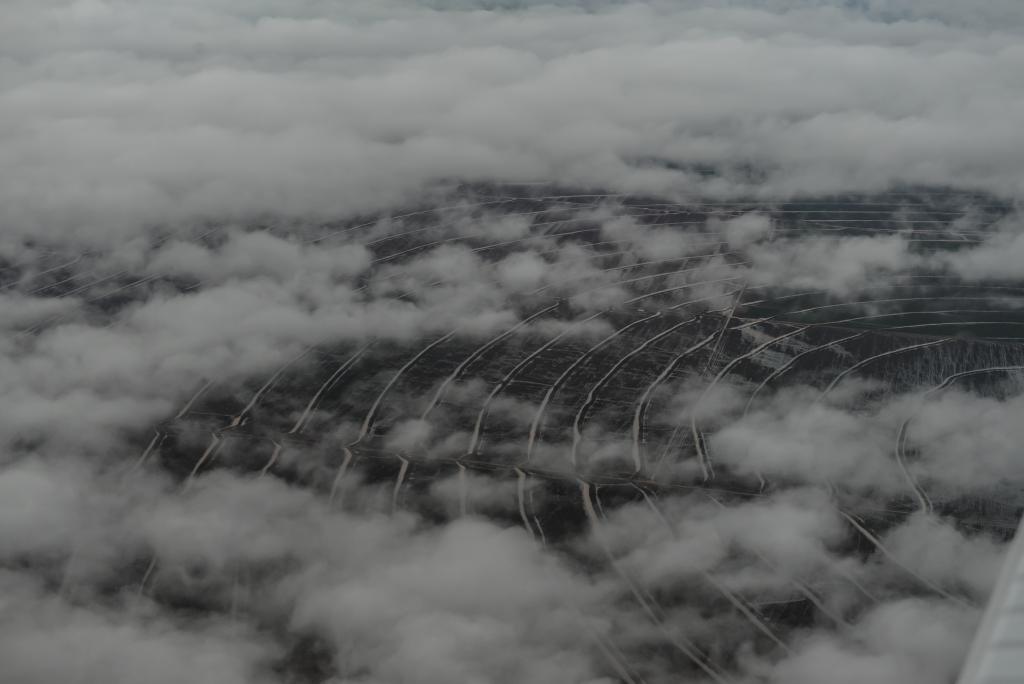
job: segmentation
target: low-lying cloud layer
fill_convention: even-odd
[[[967,8],[913,2],[871,3],[867,11],[843,2],[773,2],[422,3],[374,0],[333,5],[321,2],[164,4],[107,2],[17,3],[0,34],[8,56],[3,87],[3,166],[12,172],[4,182],[1,221],[17,234],[71,239],[134,234],[141,228],[203,217],[251,219],[264,215],[325,217],[391,208],[443,180],[545,181],[684,196],[786,195],[884,189],[893,183],[952,185],[1009,194],[1020,193],[1023,150],[1015,127],[1021,111],[1020,9],[1010,1]]]
[[[1016,2],[760,2],[217,2],[208,3],[14,2],[0,31],[6,55],[0,86],[0,560],[0,659],[12,682],[512,682],[919,683],[955,680],[1021,509],[1016,421],[1021,402],[1020,197],[1024,151],[1014,129],[1024,102],[1024,14]]]

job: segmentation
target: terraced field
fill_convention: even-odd
[[[366,255],[335,315],[342,319],[331,342],[306,345],[256,375],[207,373],[162,421],[130,429],[139,451],[121,477],[164,472],[184,494],[220,472],[275,479],[309,491],[335,511],[394,516],[409,514],[437,527],[470,515],[525,531],[536,544],[607,587],[621,616],[590,624],[588,639],[609,675],[628,682],[655,681],[665,672],[732,682],[750,657],[781,659],[810,624],[842,634],[885,599],[910,596],[976,608],[984,598],[967,579],[931,574],[907,538],[935,533],[1001,542],[1010,536],[1024,507],[1017,472],[951,473],[943,441],[967,464],[979,455],[959,450],[933,412],[948,396],[1000,403],[1015,396],[1024,365],[1024,290],[1019,283],[961,277],[955,264],[991,239],[1013,208],[986,197],[936,190],[765,203],[677,203],[532,186],[463,187],[436,206],[336,225],[267,225],[254,232],[209,226],[190,239],[199,250],[219,250],[241,236],[268,235],[308,252]],[[55,313],[20,331],[24,340],[64,325],[59,299],[83,302],[72,318],[95,327],[121,325],[139,303],[204,291],[230,274],[119,270],[80,255],[40,252],[32,263],[5,263],[6,289],[53,301]],[[197,578],[153,552],[138,558],[122,580],[142,597],[175,610],[245,612],[269,567],[242,565]],[[785,532],[772,514],[780,505],[834,519],[838,528],[822,533],[823,555],[791,563],[800,524]],[[293,642],[280,667],[312,680],[337,668],[306,639]],[[387,302],[370,331],[343,322],[348,311]],[[404,310],[437,311],[415,326],[422,336],[387,328]],[[184,248],[156,239],[145,248],[154,253]],[[477,292],[475,281],[500,284],[495,292]],[[708,526],[719,541],[696,544]]]

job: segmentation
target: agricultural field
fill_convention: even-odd
[[[443,204],[334,225],[210,226],[190,238],[151,242],[147,270],[117,269],[87,254],[39,253],[31,263],[4,263],[8,288],[47,302],[56,311],[17,333],[35,340],[75,324],[100,335],[112,327],[138,325],[148,306],[191,300],[229,285],[248,269],[272,274],[275,259],[303,260],[302,270],[280,280],[309,279],[335,289],[309,310],[338,340],[330,344],[295,344],[283,360],[252,372],[232,367],[232,344],[248,355],[244,328],[213,365],[159,419],[125,428],[138,454],[110,473],[124,485],[154,476],[178,491],[189,517],[230,478],[303,492],[324,512],[412,520],[450,535],[480,520],[557,559],[589,586],[600,586],[613,612],[573,617],[605,671],[625,681],[653,681],[665,670],[711,681],[731,681],[753,661],[784,657],[810,628],[841,634],[894,598],[949,610],[977,610],[985,601],[984,583],[1024,509],[1015,447],[988,433],[995,413],[1014,413],[1024,364],[1024,291],[1015,280],[971,279],[965,265],[991,247],[1014,210],[994,199],[934,189],[780,203],[674,203],[546,186],[461,186]],[[173,612],[222,614],[274,629],[258,598],[286,572],[287,556],[233,558],[219,569],[143,545],[105,592],[130,591]],[[278,667],[313,680],[335,667],[314,631],[288,637]],[[77,584],[74,556],[48,576],[73,595]],[[962,566],[928,556],[969,553]]]

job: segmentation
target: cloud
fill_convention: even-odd
[[[966,590],[969,594],[984,600],[995,584],[1005,553],[996,540],[980,535],[967,536],[950,525],[916,514],[896,528],[886,534],[885,543],[903,564],[927,579],[955,590]]]
[[[950,388],[939,397],[927,399],[908,427],[908,443],[919,450],[921,461],[911,466],[944,491],[954,492],[961,487],[990,489],[1018,478],[1015,450],[1017,426],[1011,417],[1022,399],[1015,395],[1004,401]]]
[[[832,639],[808,639],[793,656],[776,665],[771,681],[801,683],[817,682],[826,679],[837,682],[869,682],[880,684],[902,681],[923,683],[955,678],[959,663],[966,653],[965,643],[977,620],[977,615],[942,605],[937,605],[914,599],[908,599],[883,605],[871,611],[858,622],[848,642]]]
[[[5,571],[2,580],[5,592],[10,598],[6,609],[20,613],[24,618],[3,627],[3,644],[0,648],[9,676],[16,681],[35,684],[62,679],[79,678],[84,681],[105,681],[125,684],[143,679],[161,684],[182,684],[196,677],[212,677],[227,684],[274,681],[259,667],[273,657],[274,645],[259,636],[220,622],[203,620],[172,622],[162,617],[142,615],[132,619],[127,612],[78,607],[48,596],[37,586]]]
[[[712,436],[710,443],[714,458],[746,474],[801,481],[836,482],[855,488],[880,488],[889,491],[902,486],[892,455],[892,426],[883,418],[851,410],[846,406],[817,402],[817,392],[800,387],[782,390],[774,396],[769,405],[729,424]]]
[[[16,57],[1,97],[7,112],[3,165],[19,170],[5,186],[0,221],[19,234],[89,240],[128,235],[139,225],[170,224],[210,217],[244,219],[270,214],[316,218],[386,209],[410,200],[437,180],[551,181],[637,192],[783,195],[881,189],[893,183],[951,184],[1003,193],[1019,192],[1021,148],[1013,143],[1013,112],[1021,107],[1013,81],[1021,58],[1008,4],[969,15],[951,6],[869,5],[865,14],[836,3],[781,3],[755,8],[739,3],[623,3],[539,6],[457,5],[474,11],[446,11],[403,2],[249,6],[220,2],[173,11],[149,3],[131,7],[113,3],[24,4],[2,38]],[[686,169],[707,166],[719,169],[712,178]]]
[[[597,677],[585,652],[586,616],[580,611],[594,591],[535,550],[526,534],[518,530],[497,530],[477,520],[450,524],[441,534],[416,537],[409,548],[396,547],[385,567],[369,567],[351,577],[324,577],[322,587],[301,597],[293,619],[298,626],[311,625],[323,630],[346,657],[338,665],[343,675],[368,670],[382,680],[417,680],[433,682],[495,678],[502,681],[596,681]]]
[[[1003,280],[1014,280],[1020,277],[1020,259],[1024,254],[1024,242],[1021,235],[1019,217],[1014,215],[1008,219],[1001,222],[991,233],[986,235],[980,244],[948,254],[943,261],[960,277],[968,281]]]
[[[845,297],[867,288],[871,283],[886,282],[895,273],[906,272],[914,265],[915,261],[904,238],[897,236],[832,238],[820,236],[809,236],[766,244],[755,244],[745,250],[751,262],[749,277],[754,283],[799,290],[804,289],[822,290]]]
[[[951,1],[706,0],[702,1],[373,0],[182,4],[15,0],[0,32],[8,56],[0,87],[0,439],[0,658],[17,681],[420,682],[817,681],[934,682],[954,677],[978,616],[994,581],[1017,506],[1020,387],[1002,373],[947,387],[962,371],[1023,364],[1014,344],[934,307],[986,308],[1015,326],[1012,292],[1019,274],[1019,223],[1012,202],[1024,186],[1019,121],[1022,9],[1009,0],[970,9]],[[786,322],[824,302],[948,325],[949,339]]]

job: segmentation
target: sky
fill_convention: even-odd
[[[853,340],[857,328],[820,331],[758,318],[758,301],[824,311],[831,321],[878,320],[906,334],[919,321],[900,307],[926,302],[973,324],[1018,313],[1024,254],[1019,199],[1024,191],[1024,6],[1014,0],[676,0],[422,0],[137,2],[9,0],[0,25],[0,656],[11,682],[281,683],[723,682],[765,684],[954,682],[1006,553],[1008,531],[977,520],[1013,517],[1020,483],[1021,350],[1010,340],[986,343],[984,331]],[[825,197],[889,212],[882,230],[850,228],[856,212],[789,225],[784,210]],[[820,367],[784,366],[803,353],[828,355]],[[645,434],[667,436],[665,451],[639,447]],[[880,372],[859,373],[858,360],[878,357]],[[512,388],[521,376],[537,377],[538,391]],[[371,465],[370,443],[391,465]],[[995,502],[976,516],[964,502]]]

